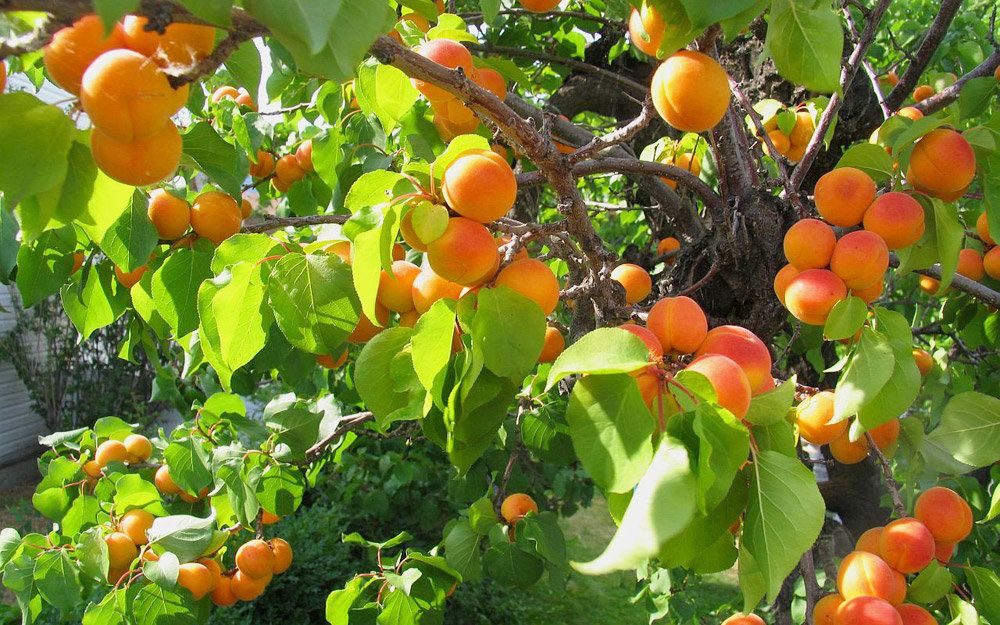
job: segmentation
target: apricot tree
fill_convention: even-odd
[[[28,624],[53,608],[88,623],[203,623],[213,608],[256,599],[294,563],[294,547],[268,527],[299,509],[305,492],[363,436],[423,437],[445,450],[463,513],[444,526],[438,546],[420,551],[407,537],[344,536],[374,553],[376,566],[329,590],[329,623],[437,623],[460,583],[487,577],[507,586],[565,585],[569,576],[632,571],[651,620],[739,624],[782,623],[906,625],[942,622],[999,624],[1000,364],[1000,180],[996,14],[984,2],[763,0],[518,0],[242,0],[0,0],[0,280],[15,285],[23,305],[58,296],[82,339],[124,316],[129,330],[117,356],[145,355],[157,369],[155,396],[177,406],[183,425],[148,437],[120,418],[103,415],[93,427],[43,436],[35,508],[54,523],[49,534],[0,533],[0,569]],[[618,528],[604,551],[588,562],[570,562],[558,520],[568,474],[578,470],[600,491]],[[742,613],[691,614],[683,593],[699,576],[736,566],[743,598]]]

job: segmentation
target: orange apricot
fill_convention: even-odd
[[[352,260],[352,247],[350,241],[338,241],[326,247],[325,251],[330,254],[336,254],[345,264],[351,264]]]
[[[863,220],[865,230],[873,232],[882,238],[891,251],[908,247],[920,240],[924,233],[925,227],[924,211],[921,205],[908,194],[897,192],[890,192],[877,197],[865,213]]]
[[[989,221],[987,212],[984,212],[979,215],[976,222],[976,230],[979,237],[984,244],[988,246],[996,245],[996,241],[992,238],[989,227]]]
[[[662,159],[661,162],[678,167],[687,171],[696,176],[700,175],[701,169],[701,160],[689,152],[675,152],[670,155],[669,159]],[[678,185],[677,181],[662,175],[660,178],[666,185],[672,189],[676,189]]]
[[[897,581],[897,575],[887,563],[879,556],[863,551],[854,551],[847,555],[841,563],[838,571],[837,584],[838,591],[847,600],[862,596],[877,597],[888,601],[898,594]]]
[[[814,197],[817,210],[824,219],[835,226],[844,227],[852,227],[860,224],[866,211],[876,197],[876,185],[870,176],[862,170],[851,167],[839,167],[825,174],[817,181],[814,191]]]
[[[115,271],[116,278],[123,287],[130,289],[141,280],[142,276],[148,271],[148,266],[143,265],[133,270],[127,272],[116,266]]]
[[[197,563],[206,567],[210,573],[212,578],[212,589],[219,583],[223,576],[221,565],[216,559],[208,557],[203,557],[196,560]]]
[[[755,614],[748,614],[738,613],[729,617],[722,622],[722,625],[766,625],[765,621],[762,618]]]
[[[552,363],[561,354],[565,347],[565,339],[560,331],[556,327],[548,326],[545,332],[543,345],[541,353],[538,359],[538,363]]]
[[[192,504],[205,498],[210,490],[209,487],[204,487],[196,496],[182,490],[178,495],[181,500],[187,503]]]
[[[848,432],[846,430],[844,433],[829,444],[829,450],[834,459],[843,464],[856,464],[866,459],[868,455],[868,448],[866,439],[862,437],[855,441],[850,440]]]
[[[893,605],[881,598],[869,596],[858,596],[844,602],[838,609],[836,619],[837,625],[903,625],[902,618]]]
[[[441,299],[459,300],[462,292],[462,286],[439,276],[429,268],[425,268],[415,277],[412,285],[414,306],[416,311],[420,314],[427,312],[435,302]]]
[[[273,173],[275,168],[275,160],[273,155],[269,152],[262,150],[258,150],[256,154],[256,161],[250,164],[249,172],[252,177],[257,178],[265,178]]]
[[[148,209],[148,217],[156,229],[160,238],[166,240],[173,240],[177,239],[186,232],[190,225],[190,205],[186,201],[171,194],[164,189],[155,189],[150,194]]]
[[[125,534],[121,532],[113,532],[104,539],[108,549],[108,557],[110,569],[118,571],[127,571],[131,564],[138,555],[138,550],[134,542]]]
[[[966,248],[959,251],[957,267],[956,272],[972,280],[979,281],[985,276],[985,269],[982,255],[977,250]]]
[[[348,350],[345,348],[338,358],[334,359],[333,355],[329,354],[316,355],[316,361],[318,365],[331,370],[339,369],[347,361],[348,355]],[[265,512],[265,516],[269,513]]]
[[[796,421],[802,438],[816,445],[829,444],[844,434],[847,430],[848,424],[846,420],[832,424],[828,423],[833,416],[835,395],[830,391],[822,391],[804,400],[796,409]]]
[[[127,451],[127,456],[126,461],[130,464],[138,464],[144,462],[149,459],[152,454],[152,445],[149,439],[143,435],[135,434],[131,434],[122,441]]]
[[[974,179],[976,168],[976,160],[974,152],[970,144],[959,132],[946,128],[939,128],[922,137],[914,146],[905,177],[914,187],[943,199],[954,198],[957,193],[959,197]]]
[[[182,140],[174,123],[168,120],[160,132],[148,139],[129,142],[122,142],[106,134],[99,128],[94,128],[91,137],[91,149],[96,164],[108,176],[122,183],[134,186],[144,186],[151,185],[173,176],[180,163],[182,148]]]
[[[770,140],[779,155],[785,155],[790,151],[791,145],[789,137],[779,130],[775,129],[767,133]],[[762,148],[765,153],[774,158],[774,155],[770,154],[770,148],[767,143],[762,141]]]
[[[96,449],[94,459],[102,469],[107,466],[110,462],[126,462],[128,455],[128,450],[122,441],[114,440],[108,440],[98,445]]]
[[[306,171],[301,168],[294,154],[283,156],[279,158],[275,166],[275,177],[288,186],[302,179],[306,176]]]
[[[375,306],[377,325],[370,320],[363,312],[360,316],[359,320],[353,330],[347,338],[347,342],[356,344],[361,343],[365,343],[373,338],[381,332],[388,325],[389,319],[389,310],[377,302]]]
[[[648,350],[649,354],[649,360],[655,362],[661,360],[664,354],[663,348],[659,340],[651,330],[645,327],[632,323],[628,323],[618,326],[618,327],[631,333],[637,337],[644,343]]]
[[[860,535],[855,546],[855,551],[861,551],[880,556],[880,552],[879,539],[884,528],[880,526],[869,529]]]
[[[711,129],[721,121],[729,105],[731,94],[728,76],[720,64],[707,55],[692,50],[681,50],[668,57],[659,67],[652,78],[651,93],[654,105],[661,117],[671,126],[684,132],[701,132]]]
[[[208,191],[200,194],[195,200],[191,209],[191,223],[194,230],[198,235],[207,239],[217,246],[226,239],[239,232],[242,220],[242,214],[239,206],[231,196],[225,193],[217,191]]]
[[[535,501],[529,495],[522,493],[515,493],[506,497],[501,504],[501,516],[506,520],[508,524],[513,525],[520,521],[528,512],[538,512],[539,509]]]
[[[893,418],[888,421],[872,429],[868,432],[871,436],[874,443],[881,450],[888,450],[898,439],[901,427],[899,418]]]
[[[844,282],[837,274],[825,269],[810,269],[797,274],[788,283],[784,291],[784,302],[786,307],[795,318],[808,325],[824,325],[831,309],[838,302],[847,297],[847,288]]]
[[[793,163],[798,163],[804,156],[807,144],[797,145],[793,144],[784,155],[787,160]]]
[[[957,546],[957,542],[943,542],[935,541],[935,559],[940,563],[946,565],[950,563]]]
[[[801,271],[790,264],[787,264],[780,269],[775,276],[773,284],[774,291],[781,304],[786,306],[785,299],[785,293],[789,284]]]
[[[122,23],[125,43],[128,48],[146,56],[162,66],[174,65],[191,66],[210,55],[215,45],[215,29],[210,26],[174,22],[168,25],[162,34],[154,30],[147,30],[148,19],[144,17],[130,15],[125,17]]]
[[[844,600],[839,594],[830,594],[821,598],[815,605],[813,611],[813,625],[837,625],[836,614],[840,606],[843,604]]]
[[[867,304],[869,304],[880,298],[884,292],[885,285],[883,281],[878,281],[871,286],[863,289],[851,289],[851,294],[863,300]]]
[[[503,216],[513,207],[517,193],[517,184],[515,176],[510,166],[501,156],[489,150],[469,150],[461,155],[443,171],[442,192],[448,206],[464,217],[483,223],[491,222]]]
[[[815,124],[811,114],[807,111],[801,110],[796,112],[796,119],[795,124],[789,136],[790,142],[793,146],[804,146],[808,144],[815,130]]]
[[[934,367],[934,362],[930,353],[925,350],[918,348],[913,348],[912,354],[916,364],[922,376],[926,376]]]
[[[309,139],[302,142],[297,148],[294,156],[297,164],[304,172],[311,172],[315,171],[312,156],[312,140]]]
[[[506,97],[507,87],[506,81],[502,75],[494,69],[486,67],[481,67],[474,70],[471,77],[474,82],[494,95],[502,101]],[[505,161],[507,160],[505,155],[502,155]]]
[[[680,296],[663,298],[657,301],[650,310],[646,322],[646,327],[651,330],[660,342],[665,353],[694,353],[706,338],[708,330],[707,318],[699,305],[689,297]]]
[[[929,564],[934,559],[935,547],[933,536],[924,524],[915,518],[901,518],[886,525],[879,536],[879,554],[888,565],[900,573],[906,574],[919,572]]]
[[[262,595],[271,578],[271,573],[264,577],[256,578],[246,574],[242,570],[238,570],[233,574],[230,585],[231,593],[238,599],[244,601],[251,601]]]
[[[760,338],[748,329],[733,325],[724,325],[709,330],[703,342],[695,353],[696,357],[706,354],[718,354],[728,357],[739,365],[745,374],[752,390],[758,389],[765,384],[770,376],[772,361],[771,355],[767,347]]]
[[[863,230],[848,233],[839,239],[834,249],[830,263],[830,270],[839,277],[848,289],[867,289],[883,279],[889,263],[889,252],[886,243],[878,234]]]
[[[625,300],[626,304],[631,305],[635,304],[645,299],[652,292],[652,280],[648,272],[640,266],[629,263],[625,263],[616,267],[611,273],[611,279],[616,281],[621,284],[625,291]]]
[[[628,25],[629,37],[631,44],[647,55],[655,58],[659,57],[659,50],[666,26],[662,17],[652,5],[644,1],[640,9],[632,8]]]
[[[497,286],[504,285],[535,302],[546,316],[552,313],[558,304],[559,296],[559,282],[552,270],[543,262],[533,259],[523,259],[512,262],[499,272],[495,280]]]
[[[247,93],[239,93],[234,100],[239,106],[247,108],[253,111],[257,111],[257,107],[252,97]]]
[[[264,578],[273,574],[274,562],[274,554],[269,545],[265,541],[258,539],[253,539],[240,546],[235,557],[235,563],[240,572],[256,579]]]
[[[240,94],[239,90],[232,86],[225,85],[216,89],[210,96],[210,100],[214,105],[226,99],[235,100]]]
[[[269,541],[269,545],[273,553],[273,574],[281,574],[288,570],[292,563],[293,557],[293,552],[290,544],[285,540],[281,538],[275,538]]]
[[[954,491],[944,487],[933,487],[920,495],[915,503],[914,517],[924,523],[937,542],[950,543],[958,542],[966,538],[971,532],[973,524],[973,517],[971,508],[964,498]]]
[[[527,10],[534,13],[542,13],[550,11],[558,7],[560,0],[519,0],[520,4]]]
[[[56,32],[51,41],[44,49],[44,62],[45,68],[53,82],[63,89],[75,95],[79,95],[83,76],[89,66],[104,53],[124,46],[124,39],[121,27],[116,24],[110,32],[106,31],[100,18],[93,13],[79,19],[70,26],[63,28]]]
[[[915,102],[920,102],[935,94],[935,91],[933,87],[929,85],[920,85],[914,89],[913,98]]]
[[[169,472],[169,469],[165,463],[158,468],[154,476],[154,483],[157,489],[164,495],[172,495],[180,493],[181,489],[173,480]]]
[[[897,115],[907,118],[913,121],[916,121],[923,118],[924,116],[923,112],[918,109],[914,107],[909,106],[903,108],[896,112],[896,116]]]
[[[449,69],[462,69],[466,76],[471,76],[474,70],[471,53],[459,42],[448,39],[433,39],[423,44],[417,49],[418,53],[432,61]],[[429,100],[434,101],[448,100],[453,97],[450,93],[432,84],[416,79],[410,79],[416,89]]]
[[[377,297],[377,301],[388,310],[399,313],[404,313],[414,309],[412,284],[420,272],[420,268],[412,263],[404,260],[397,260],[392,263],[391,272],[381,271]]]
[[[447,227],[442,235],[427,245],[427,259],[434,272],[446,279],[465,286],[475,285],[485,278],[490,271],[496,266],[498,255],[496,243],[491,234],[482,223],[463,217],[455,217],[448,220]]]
[[[750,401],[752,388],[742,368],[729,357],[718,354],[709,353],[696,358],[684,369],[702,374],[707,378],[716,392],[718,404],[733,413],[737,418],[741,418],[746,414]]]
[[[656,253],[661,256],[680,249],[681,245],[679,241],[674,237],[667,237],[660,240],[658,244],[657,243]],[[665,261],[667,265],[673,264],[676,256],[675,254]]]
[[[89,477],[94,478],[100,478],[103,474],[102,468],[100,466],[95,460],[89,460],[83,464],[81,468],[84,473]]]
[[[191,562],[180,564],[178,571],[177,584],[190,591],[195,600],[200,600],[214,589],[214,579],[212,574],[207,567],[202,564]]]
[[[984,273],[995,280],[1000,280],[1000,246],[989,249],[983,257],[982,262]]]
[[[402,327],[414,328],[421,314],[415,309],[399,315],[399,325]]]
[[[240,203],[241,218],[246,219],[250,217],[253,211],[252,205],[246,196],[242,196]]]
[[[228,607],[234,605],[238,600],[232,589],[232,577],[226,576],[222,576],[217,582],[215,587],[210,594],[211,601],[217,606],[224,607]]]
[[[937,621],[928,611],[921,607],[913,604],[904,604],[896,607],[899,614],[903,625],[937,625]]]
[[[808,269],[824,268],[829,265],[837,240],[836,235],[830,226],[820,220],[808,218],[799,220],[789,228],[784,237],[783,246],[785,255],[790,264],[800,271]]]

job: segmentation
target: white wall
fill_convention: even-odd
[[[0,467],[34,456],[41,450],[37,441],[38,435],[46,433],[44,422],[31,409],[28,393],[12,365],[5,361],[0,361]],[[0,312],[0,334],[5,334],[11,330],[15,322],[11,301],[13,287],[0,285],[0,305],[8,312]]]

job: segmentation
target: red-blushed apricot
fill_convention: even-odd
[[[791,148],[789,137],[779,130],[775,129],[767,133],[770,140],[779,155],[785,155]],[[770,148],[766,142],[762,141],[762,148],[764,153],[774,158],[776,157],[770,153]]]
[[[302,179],[306,176],[306,171],[299,166],[298,161],[294,155],[291,154],[280,157],[275,166],[275,177],[290,186],[290,185]]]
[[[238,599],[242,601],[251,601],[262,595],[271,578],[271,574],[260,578],[255,578],[246,574],[240,570],[233,573],[230,586],[232,594]]]
[[[815,126],[812,116],[808,111],[802,110],[796,112],[796,122],[789,136],[789,140],[793,146],[806,146],[814,134]]]
[[[148,438],[139,434],[131,434],[122,441],[127,451],[127,456],[126,461],[130,464],[138,464],[144,462],[149,459],[152,454],[152,444]]]
[[[168,466],[164,464],[158,468],[154,476],[154,483],[157,489],[164,495],[173,495],[181,493],[180,487],[174,482],[169,472]]]
[[[696,176],[700,175],[701,169],[700,159],[689,152],[679,152],[675,151],[667,157],[666,154],[660,161],[666,164],[672,165],[685,170]],[[677,189],[678,183],[674,180],[665,176],[659,177],[666,185],[672,189]]]
[[[913,94],[913,98],[915,102],[920,102],[935,94],[935,91],[933,87],[925,84],[926,85],[921,85],[915,88]]]
[[[517,193],[517,185],[516,178],[509,164],[497,154],[489,150],[469,150],[461,155],[447,167],[443,173],[441,190],[448,206],[464,217],[483,223],[493,222],[503,216],[513,207]]]
[[[663,298],[657,301],[650,310],[647,318],[646,325],[658,339],[665,353],[694,353],[706,338],[708,330],[707,319],[703,310],[693,299],[685,296]]]
[[[922,376],[926,376],[934,367],[934,362],[931,354],[925,350],[918,348],[913,348],[912,353],[913,357],[918,369]]]
[[[773,286],[775,294],[781,303],[785,306],[785,293],[788,286],[795,277],[801,272],[791,264],[787,264],[780,269],[775,276]]]
[[[340,356],[336,358],[330,354],[322,354],[316,356],[316,363],[327,369],[334,370],[338,369],[346,363],[348,356],[348,350],[344,349]]]
[[[299,167],[306,172],[311,172],[315,170],[312,158],[312,152],[313,148],[311,138],[302,142],[297,148],[294,156]]]
[[[958,262],[956,272],[972,280],[978,281],[982,280],[985,274],[985,269],[982,255],[977,250],[966,248],[959,251]]]
[[[81,18],[68,27],[63,28],[56,32],[51,41],[44,49],[44,65],[51,79],[61,88],[75,95],[79,95],[83,76],[88,67],[103,53],[125,46],[121,26],[117,24],[107,33],[98,15],[91,14]]]
[[[912,151],[906,175],[907,181],[915,187],[930,194],[945,199],[964,192],[975,176],[976,160],[974,152],[970,144],[959,132],[946,128],[940,128],[930,132],[917,141]]]
[[[561,354],[565,347],[565,339],[560,331],[556,327],[548,326],[545,332],[543,346],[541,353],[538,359],[538,363],[552,363]]]
[[[182,140],[174,123],[168,120],[159,133],[146,140],[124,142],[117,140],[106,134],[99,128],[94,128],[91,135],[91,149],[96,164],[108,176],[122,183],[134,186],[145,186],[157,183],[173,176],[180,163],[182,148]]]
[[[663,348],[659,340],[651,330],[645,327],[632,323],[627,323],[619,326],[619,328],[627,331],[638,337],[645,345],[649,352],[649,357],[650,361],[655,362],[661,360],[664,354]]]
[[[662,17],[656,9],[644,1],[640,9],[633,8],[630,14],[628,26],[629,36],[631,44],[647,55],[655,58],[659,57],[659,50],[666,26]]]
[[[830,594],[823,597],[815,604],[812,615],[813,619],[813,625],[837,625],[836,614],[840,606],[843,604],[844,600],[839,594]]]
[[[118,531],[128,536],[135,545],[142,545],[148,542],[146,532],[152,527],[154,516],[150,513],[141,509],[132,509],[123,514],[119,520],[118,525]]]
[[[772,361],[771,355],[766,345],[751,331],[739,326],[731,325],[724,325],[709,330],[703,342],[695,353],[696,357],[706,354],[718,354],[728,357],[739,365],[744,372],[753,391],[765,384],[770,376]]]
[[[197,196],[191,208],[191,222],[193,230],[200,236],[207,239],[217,246],[231,236],[239,232],[242,221],[242,214],[239,206],[233,197],[225,193],[217,191],[206,191]]]
[[[852,295],[859,298],[867,304],[870,304],[878,299],[884,294],[885,284],[883,281],[878,281],[869,287],[862,289],[851,289],[850,291]]]
[[[919,572],[929,564],[934,558],[935,548],[933,536],[924,524],[916,519],[907,517],[890,522],[882,531],[879,537],[879,554],[886,563],[900,573],[907,574]]]
[[[413,298],[415,310],[420,314],[427,312],[435,302],[441,299],[459,300],[463,287],[460,285],[440,277],[429,268],[424,268],[413,281]]]
[[[143,265],[133,270],[127,272],[116,266],[115,271],[116,278],[123,287],[130,289],[141,280],[142,276],[148,271],[148,266]]]
[[[784,237],[783,245],[785,257],[792,266],[801,271],[809,269],[824,268],[829,265],[837,240],[836,234],[830,226],[819,220],[810,218],[799,220],[789,228]]]
[[[502,75],[494,69],[486,67],[475,68],[471,78],[474,82],[494,95],[502,101],[506,97],[507,87],[506,81]],[[506,162],[506,155],[501,155]]]
[[[996,245],[996,242],[993,238],[990,232],[988,215],[985,211],[978,216],[976,223],[976,231],[979,237],[985,245],[990,246]]]
[[[729,617],[721,623],[724,625],[766,625],[765,621],[762,618],[755,614],[748,614],[738,613]]]
[[[195,600],[199,600],[211,592],[214,587],[213,583],[214,579],[211,572],[204,565],[193,562],[189,562],[180,565],[178,570],[177,583],[191,592]]]
[[[150,194],[148,209],[148,217],[156,229],[161,239],[168,240],[175,240],[185,233],[190,225],[190,205],[186,201],[171,194],[163,189],[155,189]]]
[[[867,289],[883,279],[889,264],[889,250],[881,236],[872,232],[862,230],[848,233],[838,240],[833,252],[830,263],[830,270],[839,277],[848,289]]]
[[[377,301],[388,310],[399,313],[407,312],[414,309],[412,286],[415,279],[420,272],[420,268],[412,263],[404,260],[395,260],[392,265],[392,272],[381,271],[377,297]]]
[[[614,268],[611,273],[611,279],[622,285],[625,291],[625,303],[632,306],[648,297],[652,290],[652,280],[648,272],[643,268],[637,265],[629,263],[624,263]]]
[[[656,253],[661,256],[680,249],[681,245],[678,239],[674,237],[667,237],[660,240],[657,245]],[[668,266],[673,264],[675,258],[675,254],[665,261]]]
[[[989,249],[983,257],[982,262],[984,273],[995,280],[1000,280],[1000,246]]]
[[[550,11],[558,7],[560,0],[519,0],[520,4],[528,11],[536,13],[542,13]]]
[[[158,135],[173,115],[185,104],[188,94],[188,85],[175,90],[171,86],[165,73],[145,56],[125,49],[116,49],[103,54],[94,61],[83,75],[81,90],[81,103],[95,127],[100,128],[103,133],[118,141],[127,143],[146,140]]]
[[[946,565],[950,563],[957,546],[957,542],[941,542],[935,541],[935,559],[941,564]]]
[[[902,621],[902,625],[937,625],[937,621],[928,611],[921,607],[913,604],[903,604],[896,607]]]
[[[235,102],[242,107],[244,107],[256,112],[257,111],[257,107],[252,97],[247,93],[241,93],[235,98]]]
[[[838,302],[847,297],[847,287],[839,276],[831,271],[823,269],[811,269],[799,273],[790,280],[784,291],[784,304],[791,314],[800,321],[809,325],[824,325],[831,309]]]
[[[921,205],[908,194],[897,192],[890,192],[876,198],[865,213],[863,220],[865,230],[873,232],[881,237],[891,251],[908,247],[920,240],[924,233],[925,227],[924,211]]]
[[[729,105],[731,94],[728,76],[722,66],[712,58],[699,52],[688,50],[681,50],[668,57],[659,67],[652,78],[651,94],[655,108],[663,119],[674,128],[687,132],[702,132],[711,129],[721,121]]]
[[[235,563],[241,573],[257,579],[268,577],[273,573],[274,561],[274,555],[268,543],[259,539],[253,539],[240,546],[235,557]]]
[[[859,537],[855,546],[855,551],[861,551],[880,556],[879,539],[884,528],[881,526],[869,529]]]
[[[421,45],[417,50],[419,54],[438,64],[450,69],[462,69],[466,76],[471,76],[474,69],[471,53],[461,43],[448,39],[433,39]],[[447,100],[453,97],[450,93],[432,84],[416,79],[410,79],[416,89],[429,100],[434,101]]]
[[[902,625],[902,620],[900,615],[892,604],[880,598],[871,596],[860,596],[846,600],[838,609],[836,619],[837,625]]]
[[[154,30],[146,30],[148,20],[144,17],[129,15],[123,21],[124,42],[128,48],[146,56],[163,66],[173,65],[190,66],[202,60],[211,54],[215,44],[215,28],[208,26],[174,22],[168,25],[162,34]]]
[[[796,410],[796,422],[798,426],[800,436],[807,441],[816,445],[829,444],[841,436],[847,431],[848,421],[844,420],[833,424],[828,423],[834,414],[834,406],[835,394],[830,391],[821,391],[800,403]]]
[[[110,462],[124,462],[127,460],[128,450],[122,441],[114,440],[108,440],[98,445],[96,449],[94,459],[102,469],[107,466]]]
[[[852,227],[860,224],[866,211],[876,197],[876,185],[870,176],[862,170],[851,167],[839,167],[825,174],[817,181],[814,192],[814,197],[817,210],[824,219],[835,226],[844,227]]]
[[[94,478],[100,478],[103,474],[102,468],[100,466],[95,460],[89,460],[83,464],[81,468],[84,473],[89,477]]]
[[[750,403],[752,389],[748,380],[741,367],[731,359],[723,355],[709,353],[696,358],[684,369],[702,374],[709,380],[717,395],[717,403],[731,412],[738,418],[745,416]]]
[[[434,272],[446,279],[465,286],[478,284],[497,264],[498,254],[495,239],[482,223],[463,217],[455,217],[448,220],[447,227],[442,235],[427,245],[427,259]]]
[[[850,440],[848,432],[846,430],[844,433],[829,444],[829,449],[832,456],[840,463],[849,465],[861,462],[867,458],[868,454],[868,446],[865,438],[863,437],[855,441]]]
[[[922,493],[917,499],[914,510],[914,517],[924,524],[937,542],[950,543],[955,543],[965,539],[971,532],[973,524],[973,517],[971,508],[964,498],[954,491],[944,487],[934,487]]]
[[[898,594],[897,581],[897,573],[879,556],[863,551],[854,551],[847,555],[841,563],[838,570],[837,587],[841,595],[847,600],[862,596],[876,597],[889,601]]]
[[[259,149],[256,154],[256,161],[250,164],[249,172],[252,177],[257,178],[264,178],[272,174],[275,168],[275,161],[274,156],[270,153]]]
[[[874,443],[881,450],[888,450],[898,439],[901,427],[899,418],[893,418],[888,421],[872,429],[868,432],[871,436]]]
[[[535,302],[546,316],[552,313],[558,304],[559,296],[559,282],[552,270],[543,262],[533,259],[522,259],[513,262],[500,271],[495,280],[497,286],[504,285]]]
[[[273,553],[273,574],[282,574],[290,568],[293,558],[293,553],[291,545],[285,540],[281,538],[275,538],[269,541],[269,545]]]
[[[363,312],[360,316],[358,323],[347,338],[347,341],[354,344],[365,343],[373,338],[381,332],[387,327],[389,320],[389,311],[383,306],[380,303],[376,302],[375,306],[377,325],[370,320]]]
[[[501,515],[508,524],[513,525],[519,521],[529,512],[538,512],[539,509],[535,501],[529,495],[521,493],[515,493],[506,497],[501,504]]]
[[[210,594],[211,601],[217,606],[224,607],[228,607],[234,605],[238,600],[232,589],[232,577],[226,576],[222,576],[218,581],[215,587]]]

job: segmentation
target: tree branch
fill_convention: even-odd
[[[592,14],[581,11],[549,11],[544,14],[545,19],[562,17],[579,19],[596,22],[612,27],[619,28],[624,31],[627,26],[626,22]],[[537,13],[531,12],[525,9],[508,9],[497,12],[500,15],[506,15],[538,17]],[[484,21],[483,12],[471,12],[458,14],[468,23],[479,23]]]
[[[375,418],[373,413],[367,411],[341,417],[333,431],[306,451],[306,456],[309,461],[315,460],[322,456],[328,446],[329,446],[348,431],[356,428]]]
[[[344,224],[350,217],[350,215],[342,214],[324,214],[320,215],[297,217],[281,217],[269,218],[260,223],[246,225],[241,228],[241,233],[263,233],[275,231],[287,227],[302,227],[329,224]]]
[[[1000,66],[1000,50],[995,50],[990,56],[979,65],[968,73],[959,78],[956,83],[918,103],[913,105],[927,116],[942,109],[958,99],[962,88],[968,81],[978,77],[992,76],[997,67]]]
[[[638,116],[627,124],[601,137],[596,137],[587,144],[579,148],[569,156],[570,162],[576,163],[599,153],[608,148],[631,141],[635,136],[649,125],[656,118],[656,112],[651,98],[648,94],[643,102],[642,110]]]
[[[970,295],[983,303],[995,308],[1000,308],[1000,293],[979,282],[957,273],[953,277],[951,286]],[[936,264],[929,268],[914,271],[916,273],[941,280],[941,264]],[[894,254],[890,254],[890,266],[899,267],[899,258]]]
[[[945,36],[963,0],[941,0],[940,9],[912,60],[900,77],[899,81],[886,98],[886,104],[892,110],[896,110],[911,93],[916,86],[920,77],[932,59],[934,53],[937,49]]]
[[[901,497],[898,484],[893,476],[892,469],[886,457],[881,450],[875,443],[870,432],[865,432],[864,435],[869,449],[875,456],[879,462],[883,473],[883,480],[890,493],[893,503],[893,508],[896,515],[900,518],[906,517],[906,508]]]

